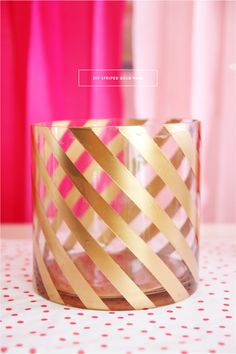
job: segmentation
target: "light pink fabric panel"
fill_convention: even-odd
[[[236,222],[235,203],[235,182],[236,178],[235,167],[235,153],[236,149],[235,140],[235,71],[230,69],[230,65],[235,62],[235,2],[225,1],[183,1],[135,1],[134,6],[133,39],[134,43],[134,66],[139,69],[158,69],[158,88],[137,87],[134,92],[135,100],[136,116],[149,118],[160,123],[166,119],[172,117],[196,118],[202,120],[202,220],[210,222]]]

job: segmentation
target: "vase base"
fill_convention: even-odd
[[[163,287],[159,286],[160,287],[146,289],[145,294],[147,295],[154,305],[153,307],[158,307],[175,303],[171,297]],[[126,299],[120,296],[101,296],[101,298],[110,310],[122,311],[123,310],[133,310],[133,308],[126,300]],[[70,306],[78,308],[84,309],[86,308],[80,299],[73,293],[67,292],[57,289],[63,301],[65,306]],[[197,289],[197,285],[190,272],[186,271],[183,275],[180,280],[188,292],[190,297]],[[48,296],[43,284],[37,265],[35,263],[34,268],[34,283],[35,289],[39,295],[43,296],[44,298],[48,299]]]

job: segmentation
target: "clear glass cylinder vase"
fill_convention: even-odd
[[[196,290],[198,279],[199,196],[199,187],[200,165],[199,161],[200,125],[198,121],[185,121],[173,119],[159,128],[143,120],[129,120],[126,125],[116,125],[112,119],[94,120],[83,122],[60,121],[49,124],[37,124],[32,127],[32,176],[34,211],[33,221],[34,267],[34,282],[36,291],[44,297],[52,301],[81,308],[108,310],[121,310],[151,308],[183,300]]]

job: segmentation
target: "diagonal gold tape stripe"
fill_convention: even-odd
[[[39,222],[44,235],[47,246],[52,253],[58,265],[60,266],[63,273],[71,287],[85,306],[85,307],[97,309],[97,308],[105,310],[109,309],[96,293],[90,285],[84,278],[65,251],[58,240],[56,234],[48,221],[40,201],[36,193],[36,187],[33,180],[32,182],[34,187],[33,190],[34,191],[33,195],[34,203]],[[56,302],[60,302],[64,303],[60,296],[51,279],[39,250],[35,241],[34,244],[36,246],[35,253],[41,267],[44,271],[44,273],[40,273],[47,292],[47,287],[50,286],[51,293],[54,292],[53,294]],[[38,166],[38,171],[41,175],[41,170],[42,166],[40,160],[39,153],[33,140],[32,146],[33,148],[35,161]],[[56,301],[56,295],[60,297]],[[42,263],[43,261],[44,267],[42,268]],[[80,289],[81,285],[83,289]]]
[[[195,204],[192,198],[191,194],[186,185],[181,178],[177,171],[163,152],[149,135],[144,127],[133,127],[130,130],[129,127],[119,127],[119,130],[124,137],[136,148],[148,163],[152,166],[154,170],[171,190],[176,198],[181,204],[196,230],[196,226],[197,210]]]
[[[84,149],[81,145],[79,147],[75,140],[73,140],[67,150],[68,155],[73,162],[74,164],[79,157],[85,150]],[[64,129],[64,125],[58,129],[56,128],[58,127],[52,127],[51,129],[53,132],[54,136],[58,137],[57,138],[58,141],[68,129],[70,123],[69,121],[67,125]],[[101,120],[89,120],[85,122],[84,127],[88,127],[95,123],[96,124],[97,124],[101,123]],[[65,176],[65,174],[60,175],[62,176],[58,175],[58,184],[60,183]],[[101,131],[105,130],[106,126],[104,126]],[[93,171],[93,169],[91,169],[90,172]],[[107,119],[106,122],[108,121]]]
[[[53,282],[46,266],[40,250],[38,242],[40,229],[39,221],[37,218],[37,226],[35,226],[35,232],[33,236],[33,244],[34,256],[37,264],[38,270],[40,274],[41,280],[43,284],[47,294],[49,300],[54,301],[54,302],[64,304],[64,302],[62,299]],[[35,199],[34,194],[35,196],[36,190],[36,186],[38,179],[38,172],[34,180],[32,177],[32,182],[33,200]],[[37,289],[36,279],[36,275],[34,275],[33,280],[33,284],[34,282],[35,289]],[[33,173],[32,176],[33,178]]]
[[[79,156],[84,152],[84,148],[75,140],[74,140],[69,147],[67,151],[67,154],[73,163],[75,163]],[[71,121],[62,121],[52,124],[52,131],[54,135],[57,139],[59,141],[63,134],[67,131]],[[115,154],[121,151],[122,141],[122,136],[119,134],[112,139],[108,144],[108,145],[111,150]],[[106,119],[92,119],[85,122],[84,127],[91,127],[95,125],[104,125],[96,129],[98,129],[101,134],[107,127],[104,123],[106,123],[110,120]],[[74,194],[74,189],[72,188],[67,196],[68,200],[71,204],[71,207],[75,203]],[[128,122],[128,125],[131,124],[135,125],[140,124],[144,124],[145,120],[130,119]],[[94,171],[93,160],[88,168],[88,173],[86,170],[87,175],[86,178],[91,178],[91,176]],[[60,175],[62,176],[58,175],[58,184],[61,182],[65,175],[65,174]],[[59,126],[59,129],[56,127]]]
[[[167,257],[165,256],[170,255],[175,251],[170,243],[169,243],[161,249],[158,253],[161,257]],[[190,231],[191,229],[191,224],[189,220],[190,219],[187,219],[182,226],[180,230],[182,234],[186,237]]]
[[[106,253],[92,237],[72,213],[66,204],[55,186],[51,180],[44,165],[43,164],[36,150],[35,152],[36,160],[43,176],[44,182],[51,198],[63,218],[81,245],[89,256],[99,268],[111,283],[130,304],[134,309],[141,309],[145,307],[155,307],[155,305],[128,276],[113,259],[113,258]],[[75,272],[71,270],[72,280],[77,278]],[[100,305],[96,305],[96,308],[102,309]],[[69,257],[64,249],[63,248],[64,253]],[[90,303],[89,308],[93,308]],[[57,151],[53,150],[55,154],[55,156]],[[47,136],[45,140],[49,140]],[[82,282],[80,286],[84,286]],[[46,130],[45,135],[46,137]]]
[[[69,121],[61,121],[57,122],[52,122],[52,130],[56,135],[58,140],[60,140],[67,130],[71,122]],[[85,151],[83,147],[74,140],[73,141],[67,150],[67,152],[73,162],[76,162],[80,155]],[[106,129],[106,125],[109,120],[107,119],[93,119],[85,121],[84,127],[87,127],[97,125],[104,125],[101,129],[101,133]],[[67,194],[66,199],[72,208],[80,196],[79,193],[76,193],[76,190],[73,185],[71,189]],[[61,185],[60,184],[65,176],[64,171],[58,165],[55,170],[56,170],[56,179],[57,185]],[[74,246],[77,241],[73,236],[73,234],[70,234],[67,239],[65,245],[65,249],[70,249]],[[108,144],[111,148],[116,150],[121,142],[122,138],[120,134]],[[93,214],[90,209],[83,218],[84,225],[89,226],[93,219]],[[62,221],[60,218],[59,214],[57,214],[53,221],[52,225],[56,232],[60,228]],[[91,180],[93,175],[95,166],[94,166],[93,161],[89,166],[85,172],[87,178]],[[48,250],[45,246],[44,252],[44,256],[47,257]],[[115,191],[117,188],[113,183],[112,187]],[[113,193],[110,188],[107,193]]]
[[[51,147],[58,161],[62,167],[78,189],[84,196],[97,213],[106,223],[111,229],[125,244],[131,251],[145,266],[151,273],[162,285],[170,295],[174,301],[179,301],[187,297],[188,293],[182,284],[179,280],[166,265],[151,249],[142,239],[137,236],[129,226],[125,222],[106,202],[89,183],[80,172],[73,164],[61,148],[54,137],[51,135],[49,130],[43,128],[45,138]],[[117,275],[114,271],[113,277],[117,277]],[[85,249],[88,253],[89,248]]]
[[[105,196],[106,201],[109,203],[113,201],[113,200],[117,195],[117,190],[118,189],[114,188],[114,184],[112,184],[108,186],[107,187],[101,194],[104,199]],[[81,219],[82,224],[87,228],[90,223],[86,220],[91,220],[91,223],[94,217],[94,212],[92,208],[89,208],[86,212]],[[74,233],[70,233],[64,244],[64,248],[67,250],[69,250],[74,247],[75,243],[76,245],[77,240],[73,234]],[[74,193],[76,194],[76,191],[80,196],[80,194],[76,188],[75,189]],[[70,204],[68,203],[67,203],[68,205]]]
[[[64,120],[62,121],[58,121],[52,122],[52,127],[56,133],[58,141],[59,140],[60,140],[67,130],[71,122],[70,120]]]
[[[129,201],[127,206],[120,212],[121,217],[128,223],[129,223],[140,213],[140,209],[131,201]],[[163,189],[165,185],[163,181],[157,176],[150,183],[146,188],[154,197],[158,193]],[[116,197],[117,189],[111,188],[114,184],[107,186],[106,190],[101,193],[102,197],[109,203]],[[108,227],[98,238],[99,242],[108,245],[115,237],[115,236]],[[173,164],[177,168],[180,164],[183,158],[182,152],[179,149],[174,155],[172,159]],[[73,235],[74,234],[70,234],[63,247],[68,250],[74,246],[77,241]],[[149,229],[145,230],[142,235],[147,235],[148,240],[159,231],[152,223],[154,231],[152,227],[152,234]],[[175,209],[173,214],[173,209],[171,205],[166,208],[167,213],[170,217],[174,215],[180,207],[179,203]],[[91,208],[89,209],[82,218],[81,220],[84,226],[88,224],[86,220],[93,212]],[[76,188],[73,188],[75,197],[80,194]],[[176,203],[175,197],[171,204]],[[172,210],[171,214],[167,211],[170,209]],[[128,208],[130,213],[125,212]],[[147,241],[146,236],[145,236],[143,240]],[[104,192],[109,192],[106,196]],[[186,183],[188,186],[187,181],[188,179],[186,179]],[[56,172],[57,174],[59,167]],[[190,173],[191,177],[193,175]],[[57,177],[54,178],[57,180]]]
[[[102,192],[102,196],[106,196],[107,201],[111,202],[119,192],[118,187],[112,183],[105,188]],[[122,151],[122,142],[123,138],[119,133],[108,145],[115,155],[121,151]],[[70,190],[65,199],[71,208],[81,196],[78,190],[73,186]],[[88,168],[84,173],[87,180],[91,182],[92,176],[95,170],[101,173],[102,169],[97,168],[98,165],[94,163],[94,159]],[[93,219],[93,212],[90,207],[82,217],[81,220],[83,223],[88,228]],[[66,240],[64,246],[65,249],[70,249],[74,246],[77,241],[73,235],[74,234],[70,234]],[[65,173],[63,169],[59,168],[59,165],[56,171],[56,181],[57,179],[57,174],[64,177]],[[80,151],[81,147],[77,140],[74,140],[73,145],[76,151]],[[67,153],[68,157],[74,162],[69,154]]]
[[[114,155],[118,154],[122,149],[125,145],[125,141],[121,134],[115,136],[111,142],[107,145]],[[107,186],[102,193],[102,195],[107,202],[109,203],[117,196],[120,191],[114,183]],[[66,202],[72,207],[81,195],[80,194],[77,189],[73,186],[69,192],[66,197]],[[72,144],[73,148],[73,153],[67,149],[67,155],[73,163],[76,161],[76,152],[84,150],[77,140],[74,140]],[[108,244],[115,236],[108,228],[101,236],[99,239],[100,243]],[[100,166],[93,161],[86,171],[83,174],[90,183],[94,169],[99,170]],[[88,228],[93,218],[93,213],[90,207],[84,216],[83,216],[81,220],[84,226]],[[64,248],[68,250],[74,247],[77,241],[72,234],[70,234],[64,244]],[[126,125],[141,125],[145,123],[145,120],[130,119]],[[59,168],[55,172],[59,172],[59,177],[55,177],[60,181],[65,175],[63,170]],[[164,139],[160,139],[157,136],[156,140],[161,147],[169,137],[169,135]],[[61,226],[61,221],[56,218],[53,224],[57,229]],[[100,127],[95,129],[99,135],[101,133],[104,131],[104,127]],[[137,214],[141,211],[130,201],[130,206],[137,209]],[[165,128],[162,128],[158,135],[166,134]],[[159,178],[160,182],[163,181]],[[165,186],[163,182],[163,187]]]
[[[198,281],[198,269],[197,262],[192,252],[185,239],[171,219],[166,213],[155,201],[149,193],[143,187],[123,164],[106,148],[102,142],[91,129],[86,129],[78,131],[78,129],[71,129],[72,132],[80,142],[113,180],[129,197],[157,227],[168,239],[189,268],[195,280]],[[102,217],[110,228],[119,236],[127,236],[127,232],[130,228],[126,232],[125,230],[127,225],[122,218],[118,219],[115,226],[119,226],[115,232],[112,224],[116,217],[111,215],[108,210],[104,213],[105,209],[104,200],[102,199],[97,201],[97,212],[103,213]],[[71,176],[78,188],[81,188],[81,178],[73,178],[77,171],[71,162],[67,160],[63,152],[63,156],[59,156],[61,165]],[[87,200],[90,195],[87,190],[91,186],[86,182],[87,187],[85,187],[86,192],[85,196]],[[89,200],[90,205],[95,204],[95,197],[98,198],[97,192],[93,200]],[[124,232],[121,233],[119,228],[124,222]],[[130,241],[130,238],[126,239],[126,243]],[[75,170],[72,174],[73,167]],[[140,256],[137,257],[141,260]]]
[[[64,303],[54,284],[52,280],[45,264],[39,248],[39,246],[37,242],[33,236],[33,245],[34,253],[36,260],[39,272],[44,286],[47,293],[49,299],[54,302],[64,304]]]
[[[67,131],[70,124],[70,121],[58,121],[60,122],[55,122],[52,124],[52,128],[51,128],[57,138],[59,141],[66,132]],[[68,154],[73,162],[75,162],[84,151],[84,150],[81,145],[76,144],[75,140],[73,140],[73,141],[70,145],[67,150]],[[108,120],[105,120],[97,119],[95,120],[87,120],[84,125],[84,127],[87,127],[92,126],[98,124],[103,124],[108,122]],[[71,207],[75,202],[74,198],[73,187],[68,194],[67,197],[70,201],[71,198]],[[56,216],[54,220],[53,225],[57,229],[59,228],[61,224],[61,220]],[[60,184],[65,176],[65,174],[63,173],[58,173],[57,176],[58,177],[57,184],[58,185]],[[90,179],[92,175],[94,170],[93,166],[90,165],[89,168],[88,175]],[[103,130],[106,129],[104,125]],[[60,171],[62,171],[61,168]]]
[[[113,201],[120,191],[116,185],[113,183],[107,186],[101,194],[106,201],[110,204]],[[122,150],[120,146],[124,142],[122,137],[120,134],[112,141],[107,145],[114,155],[119,153]],[[68,194],[65,199],[71,207],[78,199],[81,195],[77,189],[73,186]],[[106,229],[99,238],[99,242],[107,245],[115,236],[110,230],[111,229]],[[133,202],[130,201],[128,207],[131,208],[127,218],[132,218],[129,220],[125,220],[128,222],[132,220],[140,211]],[[162,190],[165,185],[162,180],[158,176],[154,181],[150,183],[150,190],[157,194],[158,192],[156,187],[159,183],[163,187],[158,189]],[[72,234],[70,234],[64,245],[65,249],[70,249],[74,246],[76,241]],[[91,207],[81,219],[84,225],[89,225],[90,224],[86,221],[91,213]],[[77,140],[75,140],[77,148],[82,147]],[[89,174],[88,176],[85,171],[84,175],[88,181],[90,181]],[[128,215],[121,211],[121,215],[123,218]],[[60,175],[65,174],[64,170],[60,171]],[[99,169],[101,167],[96,163],[96,169]],[[132,216],[136,210],[136,214],[132,217]],[[67,153],[67,156],[73,161]],[[163,139],[160,143],[164,143]],[[175,157],[179,157],[177,153]],[[93,162],[93,166],[95,165]]]
[[[128,223],[132,221],[140,212],[140,210],[132,201],[128,201],[128,205],[122,210],[121,210],[120,214],[124,219]],[[120,192],[120,190],[113,182],[110,186],[109,184],[104,191],[102,191],[101,195],[106,201],[109,205],[117,196]],[[153,193],[152,195],[157,194],[165,185],[162,180],[157,177],[150,184],[146,189],[149,190]],[[113,240],[115,236],[108,227],[98,238],[99,242],[105,245],[107,245]],[[63,247],[68,250],[74,246],[77,241],[72,234],[70,234]],[[93,218],[93,212],[90,207],[81,219],[83,225],[90,225],[87,221],[89,217]],[[81,195],[77,189],[73,185],[73,200],[77,200]],[[72,203],[68,202],[68,201],[67,195],[66,200],[71,207]],[[90,179],[84,174],[87,180]],[[126,212],[127,209],[129,209],[129,213]],[[177,155],[182,155],[182,153]]]
[[[145,240],[145,242],[149,242],[154,236],[157,236],[160,231],[154,224],[150,224],[139,236]],[[173,198],[169,205],[165,209],[166,213],[171,217],[173,217],[179,209],[180,205],[176,198]],[[107,228],[101,235],[98,240],[106,245],[107,245],[114,239],[115,235]],[[124,218],[126,222],[131,222],[134,217],[139,213],[139,209],[134,204],[130,213],[126,214],[121,211],[120,215],[122,216],[124,214]],[[180,230],[180,231],[185,238],[191,229],[192,225],[188,217]],[[173,246],[168,243],[165,247],[158,252],[159,257],[165,256],[165,257],[173,252]],[[192,172],[190,171],[185,181],[186,185],[190,188],[192,182],[193,176]],[[137,214],[134,212],[137,211]]]
[[[67,155],[73,163],[77,160],[80,154],[85,151],[83,147],[79,144],[77,140],[74,140],[70,146],[67,151]],[[122,147],[124,146],[124,140],[120,134],[116,135],[108,144],[109,149],[114,153],[112,154],[117,154],[122,151]],[[76,202],[78,198],[78,194],[74,193],[76,188],[72,187],[66,198],[71,207]],[[94,172],[94,168],[98,169],[97,165],[94,167],[94,161],[92,161],[88,168],[84,173],[85,177],[91,182],[91,177]],[[94,121],[98,124],[100,123],[104,123],[103,120],[90,120],[86,122],[85,127],[92,126]],[[138,121],[136,120],[129,120],[128,124],[144,124],[145,120]],[[66,174],[61,169],[61,175],[58,176],[58,182],[59,184]],[[101,133],[108,127],[104,126],[96,129]],[[113,183],[113,187],[109,188],[110,191],[112,188],[117,189]],[[53,134],[57,137],[54,133],[54,129],[52,129]]]
[[[151,224],[140,236],[140,237],[144,238],[146,242],[150,241],[153,237],[154,236],[155,236],[160,232],[159,228],[158,230],[155,225]],[[174,198],[168,205],[165,209],[166,213],[171,217],[172,217],[176,214],[180,207],[180,205],[176,198]],[[193,178],[191,171],[190,171],[188,176],[185,181],[186,185],[190,186]],[[189,226],[189,228],[191,228],[191,224],[192,225],[189,219],[190,218],[187,218]],[[180,232],[184,235],[182,236],[187,236],[181,231],[183,231],[181,227]]]
[[[67,130],[71,123],[74,123],[70,120],[62,120],[60,121],[53,121],[51,124],[51,128],[54,132],[54,133],[57,137],[58,140],[60,140]],[[106,126],[106,122],[107,124],[109,121],[109,119],[88,119],[84,124],[83,126],[88,127],[90,127],[98,125],[98,126],[102,125]]]
[[[109,309],[106,305],[100,298],[89,284],[84,278],[72,261],[66,252],[63,248],[58,240],[56,235],[52,229],[50,224],[43,210],[43,208],[37,196],[36,195],[35,202],[35,206],[38,218],[43,232],[49,248],[53,255],[57,263],[60,267],[64,275],[68,281],[70,285],[82,302],[87,308],[108,310]]]
[[[122,151],[125,144],[122,135],[118,134],[107,145],[114,155],[115,155]],[[78,159],[78,152],[84,151],[84,149],[79,142],[75,139],[71,145],[72,149],[67,149],[67,155],[73,163]],[[102,193],[102,195],[107,201],[109,203],[117,196],[120,191],[115,184],[111,184],[106,187]],[[76,202],[81,195],[80,194],[77,189],[73,186],[69,192],[66,197],[66,203],[67,201],[71,208]],[[86,170],[83,174],[90,183],[95,169],[98,171],[100,166],[94,163],[94,159]],[[93,219],[93,213],[90,207],[81,220],[86,227],[88,228]],[[64,248],[68,250],[74,247],[77,241],[71,232],[64,244]],[[145,123],[145,120],[130,119],[128,122],[128,125],[141,125]],[[56,169],[58,176],[56,179],[60,182],[64,178],[65,174],[63,169]],[[61,221],[55,218],[55,225],[57,229],[61,226]],[[106,127],[96,128],[101,134]],[[89,123],[84,126],[92,126],[93,121],[89,121]],[[96,122],[97,124],[101,123],[98,119]]]
[[[71,121],[69,120],[62,120],[64,121],[60,121],[52,122],[52,129],[57,137],[59,141],[68,130],[69,125],[70,127]],[[67,150],[70,155],[70,158],[75,162],[79,156],[83,153],[84,150],[81,146],[79,150],[74,144],[74,139],[73,141]],[[58,230],[61,225],[62,221],[59,216],[58,214],[57,214],[54,219],[52,225],[55,230]],[[85,127],[88,126],[92,126],[95,122],[95,124],[99,124],[104,121],[100,120],[87,120],[84,125]],[[58,178],[57,182],[58,186],[62,181],[65,176],[65,174],[61,174],[60,176],[58,173]],[[48,250],[46,245],[45,244],[44,253],[44,257],[46,257],[48,253]],[[45,198],[43,200],[47,208],[50,202],[50,200],[47,201]],[[46,156],[43,157],[47,160]],[[105,120],[105,123],[109,121]],[[56,169],[56,171],[58,167],[57,165]],[[45,146],[44,145],[44,150],[45,150]],[[45,151],[45,155],[47,151]],[[73,195],[73,193],[70,194]]]
[[[120,214],[124,219],[127,223],[129,223],[140,213],[140,209],[131,201],[129,201],[127,206],[120,212]],[[155,176],[151,182],[150,182],[146,188],[147,191],[154,197],[156,197],[162,190],[165,186],[165,183],[161,180],[159,176]],[[115,236],[116,235],[110,233],[112,232],[108,229],[103,232],[99,238],[99,242],[101,242],[107,245]],[[171,160],[172,164],[175,166],[176,170],[180,165],[184,157],[183,152],[182,154],[181,150],[177,150]],[[156,230],[155,231],[153,235],[158,231],[155,225],[151,224],[153,225],[152,230]],[[165,210],[170,217],[171,217],[175,214],[170,215],[167,208]],[[178,208],[176,211],[176,213],[180,206],[178,202]],[[126,212],[127,208],[129,211],[129,213]],[[176,201],[175,197],[173,203]],[[147,241],[147,238],[145,237],[145,241]]]
[[[79,144],[77,140],[74,140],[69,149],[67,150],[67,154],[72,161],[75,162],[83,151],[85,151],[83,147]],[[81,195],[73,185],[65,198],[71,208],[77,202]],[[119,133],[108,145],[115,155],[122,150],[122,137]],[[119,191],[117,185],[111,184],[102,191],[103,195],[107,195],[108,198],[111,202],[114,197]],[[93,160],[84,173],[85,177],[91,182],[95,169],[99,171]],[[89,227],[89,226],[93,219],[93,213],[90,208],[82,218],[83,224]],[[65,248],[68,249],[72,248],[77,241],[73,236],[73,234],[70,234],[67,239],[65,243]],[[58,186],[65,176],[65,172],[58,166],[56,170],[56,179]],[[62,222],[57,215],[54,220],[53,225],[58,230]],[[105,128],[106,127],[101,128],[101,133]],[[101,168],[99,172],[102,172]]]
[[[191,135],[188,130],[184,129],[185,130],[176,130],[176,124],[174,128],[173,128],[171,124],[167,124],[166,123],[165,128],[173,138],[181,149],[186,157],[195,175],[196,173],[196,169],[198,157],[198,153],[192,138]]]
[[[68,131],[68,127],[70,126],[71,121],[67,120],[66,121],[62,121],[52,122],[52,128],[51,128],[57,138],[57,140],[60,140],[64,134]],[[69,154],[72,161],[75,162],[78,158],[84,151],[84,149],[80,146],[78,150],[78,145],[74,144],[74,139],[73,141],[68,148],[68,154]],[[86,127],[91,126],[95,123],[96,124],[105,123],[109,121],[107,120],[103,120],[99,119],[97,120],[87,120],[84,125]],[[58,175],[58,182],[57,180],[58,186],[62,181],[62,180],[65,176],[65,174],[61,175]],[[57,223],[53,224],[57,226],[58,220]]]

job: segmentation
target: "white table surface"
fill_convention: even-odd
[[[2,225],[1,252],[2,258],[1,295],[2,300],[1,335],[0,353],[34,353],[47,354],[62,353],[69,354],[120,353],[124,354],[149,353],[178,353],[182,354],[199,353],[236,353],[236,337],[235,328],[236,306],[235,301],[236,293],[235,225],[203,225],[201,233],[200,268],[200,280],[199,287],[196,293],[186,300],[179,303],[151,310],[108,312],[100,311],[82,310],[55,304],[44,299],[34,292],[31,279],[32,263],[31,229],[29,225]]]

